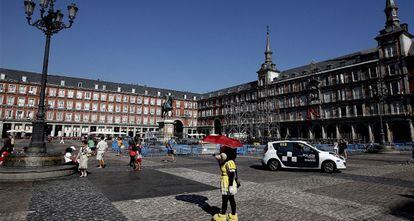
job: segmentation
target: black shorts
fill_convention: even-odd
[[[167,154],[173,154],[175,152],[172,150],[167,150]]]

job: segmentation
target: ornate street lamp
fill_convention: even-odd
[[[67,7],[68,11],[69,24],[68,25],[63,22],[63,13],[59,10],[54,9],[55,0],[40,0],[40,18],[32,23],[32,17],[36,4],[31,0],[25,0],[24,2],[26,17],[29,25],[33,26],[42,31],[46,36],[46,40],[42,73],[40,97],[36,118],[33,123],[33,129],[32,138],[27,153],[46,153],[45,136],[46,125],[45,120],[45,94],[47,79],[48,64],[50,45],[51,36],[58,33],[60,31],[71,27],[76,16],[78,9],[74,3],[73,3]]]

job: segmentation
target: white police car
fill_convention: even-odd
[[[262,160],[262,164],[270,169],[270,170],[275,171],[281,168],[289,168],[312,169],[320,169],[325,172],[330,173],[342,169],[346,169],[346,162],[344,158],[330,152],[320,150],[316,148],[304,141],[277,141],[275,142],[269,142],[265,148],[264,153]]]

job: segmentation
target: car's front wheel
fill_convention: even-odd
[[[278,160],[274,159],[270,159],[272,160],[269,160],[268,164],[268,168],[272,171],[276,171],[280,168],[280,164],[279,164]]]
[[[325,161],[322,165],[322,171],[326,173],[333,173],[335,171],[336,167],[335,163],[332,161]]]

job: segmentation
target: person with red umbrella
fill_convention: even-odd
[[[225,220],[238,221],[238,216],[236,210],[235,194],[237,193],[238,184],[237,169],[235,161],[237,154],[236,148],[243,145],[237,140],[233,139],[223,136],[215,136],[209,135],[202,141],[212,143],[221,144],[220,153],[216,155],[214,155],[217,160],[219,164],[221,174],[220,179],[220,188],[222,196],[222,203],[221,212],[213,216],[213,220],[218,221],[227,221]],[[230,202],[231,209],[231,213],[226,214],[228,202]]]

